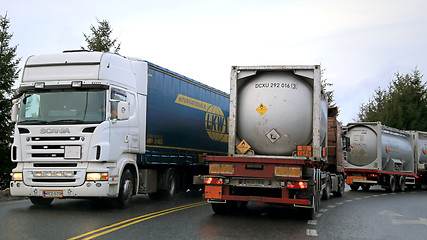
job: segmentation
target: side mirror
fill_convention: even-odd
[[[117,119],[120,120],[125,120],[129,119],[129,104],[127,102],[119,101],[118,104]]]
[[[20,102],[19,99],[13,99],[12,102],[13,104],[11,112],[11,121],[14,123],[16,123],[18,120],[19,103]]]

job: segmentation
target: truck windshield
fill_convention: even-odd
[[[33,125],[42,124],[72,124],[99,123],[105,120],[106,94],[105,90],[77,90],[71,89],[69,90],[55,90],[31,92],[24,93],[21,97],[19,114],[18,119],[18,124],[29,124]]]

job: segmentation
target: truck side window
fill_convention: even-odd
[[[112,88],[111,89],[111,95],[110,99],[115,100],[123,101],[126,102],[127,98],[126,92],[118,89]],[[115,101],[111,102],[111,119],[117,119],[117,114],[118,102],[113,102]]]

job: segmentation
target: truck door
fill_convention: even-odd
[[[110,133],[110,140],[109,138],[110,145],[110,156],[112,160],[119,160],[122,154],[129,151],[129,119],[123,120],[119,120],[117,117],[117,112],[119,111],[118,106],[119,101],[126,102],[128,101],[128,95],[126,91],[116,88],[112,87],[110,91],[110,120],[111,124]]]

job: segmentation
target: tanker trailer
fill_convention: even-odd
[[[422,185],[427,185],[427,132],[419,131],[411,131],[412,135],[413,133],[415,151],[414,151],[416,170],[417,168],[417,176],[416,181],[415,183],[417,187],[421,188]]]
[[[209,176],[204,176],[205,184],[205,197],[212,206],[213,211],[218,214],[238,210],[249,202],[262,202],[288,204],[299,207],[308,218],[314,218],[322,197],[327,199],[332,192],[342,197],[345,183],[343,170],[331,172],[326,171],[327,165],[327,135],[328,115],[326,99],[321,86],[320,73],[320,66],[316,65],[309,66],[276,66],[232,67],[231,78],[230,111],[228,151],[228,156],[206,156],[209,164]]]
[[[352,190],[358,190],[360,186],[365,190],[369,190],[370,186],[379,184],[388,191],[393,193],[396,189],[404,192],[406,184],[411,185],[415,183],[414,148],[414,144],[411,133],[385,126],[378,122],[368,122],[366,123],[351,123],[346,126],[346,136],[350,138],[351,146],[351,151],[346,154],[345,165],[345,171],[347,175],[347,184],[349,184]]]

